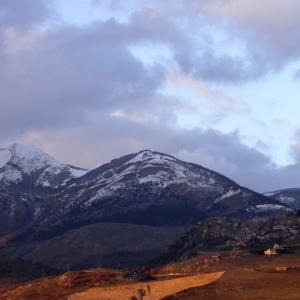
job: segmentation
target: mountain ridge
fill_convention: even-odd
[[[1,216],[9,226],[0,233],[0,237],[20,228],[23,235],[24,227],[31,238],[38,239],[60,234],[69,229],[99,222],[112,222],[129,223],[154,226],[189,226],[208,216],[222,215],[247,218],[257,214],[264,215],[282,213],[289,209],[277,200],[267,197],[243,187],[227,177],[221,174],[196,164],[183,161],[173,156],[148,149],[122,156],[89,171],[84,171],[77,177],[70,174],[68,166],[60,163],[40,150],[18,144],[13,145],[20,152],[14,162],[9,161],[0,170],[0,193],[2,209]],[[3,175],[7,170],[20,172],[20,168],[25,165],[22,175],[26,180],[9,185],[3,179]],[[59,176],[59,184],[55,184],[46,176]],[[8,189],[6,193],[1,191],[1,186]]]
[[[286,206],[293,209],[300,209],[300,188],[288,188],[286,189],[282,189],[271,192],[264,193],[264,195],[266,195],[277,200]]]
[[[40,172],[38,180],[34,184],[38,186],[39,185],[49,186],[62,184],[69,177],[76,177],[81,176],[88,170],[86,170],[61,163],[38,148],[23,144],[15,143],[8,147],[0,149],[1,156],[0,171],[0,180],[15,184],[21,182],[24,174],[29,175]],[[62,172],[69,173],[64,175],[62,179],[51,179],[51,176],[58,177]],[[6,157],[6,160],[2,159]],[[13,166],[15,170],[12,170]]]
[[[148,233],[166,234],[164,239],[171,241],[179,231],[184,232],[207,218],[220,216],[247,220],[257,216],[270,217],[287,213],[293,210],[276,199],[264,196],[241,186],[232,180],[221,174],[196,164],[183,161],[173,156],[156,151],[146,149],[114,159],[96,168],[85,172],[80,177],[71,177],[69,173],[61,174],[59,184],[48,185],[38,184],[45,174],[50,177],[54,172],[44,172],[48,169],[53,170],[57,163],[42,152],[26,151],[25,165],[29,162],[34,171],[28,174],[23,170],[23,181],[11,183],[0,180],[0,244],[4,245],[0,252],[0,258],[5,260],[10,252],[13,260],[16,257],[44,262],[49,262],[51,258],[60,256],[60,250],[64,253],[71,253],[81,245],[88,245],[91,251],[89,258],[91,265],[96,262],[96,257],[103,256],[102,233],[115,226],[116,231],[124,230],[123,235],[137,236],[136,241],[128,240],[129,244],[135,242],[142,246],[139,253],[148,253],[149,248],[145,243]],[[16,159],[16,163],[6,163],[5,167],[0,168],[0,175],[8,169],[19,173],[24,161]],[[87,261],[80,251],[73,258],[77,268],[86,266]],[[135,261],[136,252],[131,247],[129,252],[124,252],[122,257],[127,258],[129,264]],[[120,253],[112,247],[110,259],[111,267],[115,267]],[[157,242],[155,255],[159,255],[167,244]],[[63,241],[66,236],[69,242],[59,243],[62,249],[56,249],[55,241]],[[112,245],[120,241],[118,234],[113,234]],[[58,163],[58,171],[64,169],[66,165]],[[35,247],[37,257],[29,256]],[[151,259],[151,252],[146,258]],[[37,173],[35,166],[39,166]],[[56,262],[63,263],[62,259]],[[49,253],[50,244],[52,249]],[[95,237],[99,232],[100,236]]]

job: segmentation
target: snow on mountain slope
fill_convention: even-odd
[[[25,215],[26,223],[35,222],[31,232],[34,238],[42,238],[46,233],[50,236],[68,229],[79,227],[83,224],[102,222],[117,222],[161,226],[189,226],[197,223],[200,219],[209,216],[218,216],[251,217],[261,211],[248,209],[260,205],[276,205],[280,204],[277,200],[261,195],[239,185],[225,176],[196,164],[186,162],[169,155],[150,150],[146,150],[123,156],[81,175],[86,171],[81,171],[60,163],[40,150],[20,145],[13,145],[10,149],[12,157],[0,170],[1,178],[16,178],[14,182],[25,182],[25,184],[17,186],[17,192],[22,191],[21,196],[16,200],[18,213],[13,213],[12,216]],[[17,228],[24,221],[17,221],[13,228]],[[9,215],[11,211],[10,207],[4,215]],[[33,185],[28,190],[28,181]],[[47,184],[56,189],[47,189]],[[1,224],[1,204],[0,206],[0,226]],[[0,188],[4,180],[0,181]],[[6,203],[11,202],[8,198]]]
[[[137,153],[129,155],[113,160],[109,163],[102,166],[92,171],[84,176],[74,183],[79,196],[82,196],[87,193],[92,195],[86,203],[89,204],[100,199],[111,196],[126,189],[140,185],[147,185],[150,189],[148,193],[174,187],[181,187],[182,191],[189,189],[190,191],[202,189],[204,191],[216,191],[223,192],[224,188],[222,185],[231,186],[237,185],[232,181],[219,174],[196,165],[181,161],[169,155],[149,150],[144,150]],[[69,191],[75,190],[72,185],[64,191],[69,195]]]
[[[220,197],[215,200],[214,203],[217,203],[223,200],[239,194],[243,191],[239,188],[235,190],[231,189]]]
[[[59,162],[39,149],[34,147],[22,144],[14,144],[9,147],[0,150],[0,181],[8,183],[19,183],[27,176],[32,176],[35,186],[46,186],[63,184],[63,183],[72,178],[84,175],[87,171],[66,165]]]
[[[290,189],[285,189],[266,193],[264,194],[275,199],[282,203],[284,205],[290,208],[296,209],[300,209],[300,188],[288,188]]]
[[[201,218],[211,215],[247,216],[252,213],[248,208],[262,204],[280,204],[275,200],[261,195],[239,185],[225,176],[195,164],[186,162],[169,155],[149,150],[144,150],[137,153],[130,154],[116,159],[93,170],[81,177],[70,181],[57,196],[58,200],[63,200],[64,206],[58,214],[49,221],[58,224],[60,219],[64,219],[64,224],[78,222],[88,222],[95,220],[134,222],[150,225],[172,225],[193,224]]]
[[[0,168],[6,164],[11,158],[11,153],[8,149],[4,148],[5,149],[0,149]]]
[[[257,212],[267,212],[280,210],[287,211],[291,211],[293,210],[282,205],[276,204],[260,204],[262,205],[257,205],[253,207],[250,208],[250,210],[253,210]]]

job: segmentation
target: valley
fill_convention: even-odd
[[[107,268],[115,267],[124,268],[136,266],[145,263],[150,260],[163,253],[172,244],[184,234],[184,229],[180,227],[173,227],[165,228],[131,224],[105,223],[96,224],[84,226],[78,229],[70,230],[61,235],[49,239],[38,241],[34,241],[0,248],[0,263],[9,260],[14,260],[18,258],[28,261],[52,267],[63,272],[70,270],[74,270],[90,268],[99,266]]]

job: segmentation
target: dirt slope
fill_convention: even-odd
[[[155,280],[124,285],[102,288],[92,288],[82,292],[72,295],[67,298],[69,300],[104,300],[111,299],[109,300],[130,299],[140,299],[142,295],[142,300],[158,300],[169,295],[175,294],[179,292],[190,288],[208,285],[217,280],[223,275],[223,272],[218,272],[216,273],[202,274],[164,280]]]

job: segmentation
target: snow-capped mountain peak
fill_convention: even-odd
[[[52,168],[55,173],[57,173],[65,166],[41,150],[37,148],[27,145],[23,144],[15,143],[8,148],[12,156],[10,161],[22,167],[22,169],[25,173],[29,174],[42,168],[47,166]]]
[[[175,162],[179,160],[169,155],[147,149],[136,153],[134,156],[128,163],[146,162],[153,163],[166,163],[171,161]]]
[[[86,170],[68,166],[58,161],[38,148],[24,144],[15,143],[6,148],[0,148],[0,180],[9,183],[20,183],[26,176],[30,176],[35,179],[33,184],[37,186],[40,185],[45,186],[62,184],[72,178],[81,176],[85,174]]]
[[[234,191],[238,189],[237,184],[221,175],[197,165],[182,161],[170,155],[147,149],[112,160],[111,162],[103,165],[84,176],[67,188],[64,192],[69,196],[74,190],[74,184],[78,192],[84,199],[89,198],[88,204],[94,203],[104,198],[111,197],[114,195],[125,195],[129,190],[143,187],[151,194],[155,195],[161,193],[164,189],[175,190],[179,192],[188,191],[194,192],[200,190],[213,193],[214,191],[218,195],[225,192],[230,189]],[[89,195],[84,197],[85,193]]]

